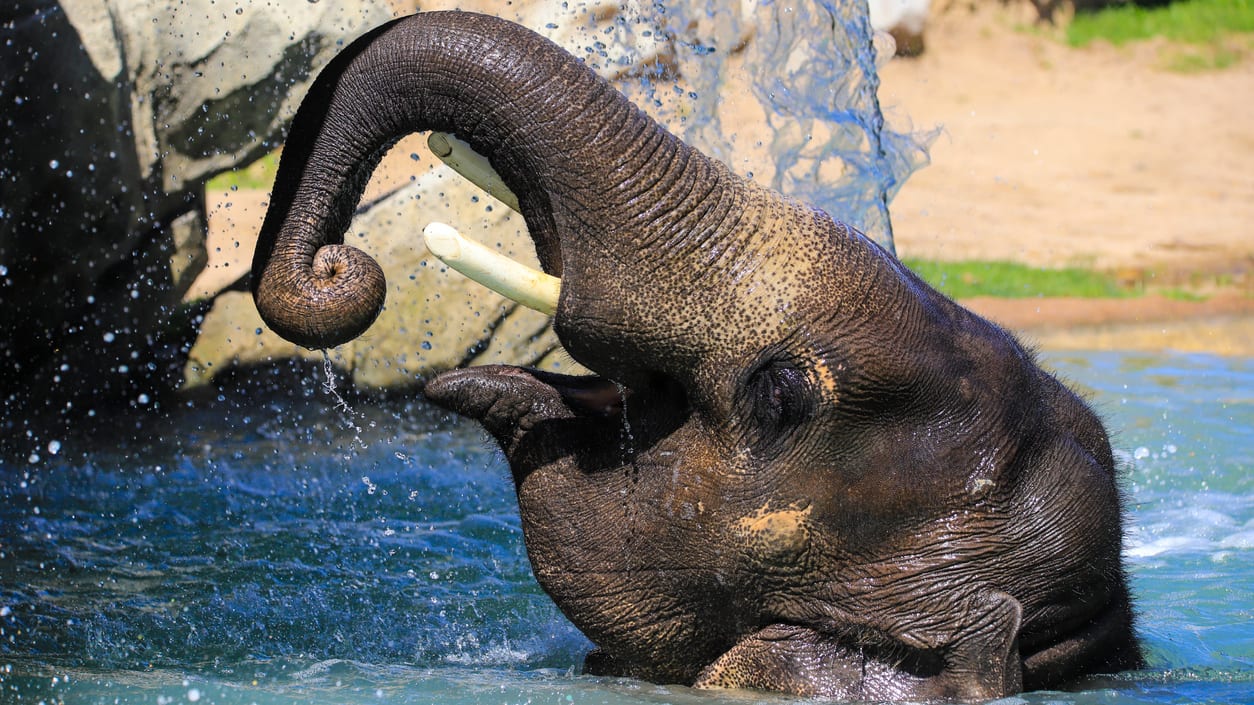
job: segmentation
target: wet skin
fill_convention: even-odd
[[[367,177],[386,147],[409,132],[431,129],[457,134],[485,156],[516,196],[544,270],[563,279],[553,326],[570,354],[595,374],[572,378],[504,365],[451,371],[430,379],[424,392],[436,403],[480,421],[501,446],[512,467],[527,548],[538,580],[566,615],[597,645],[586,670],[710,688],[755,688],[852,699],[987,699],[1140,664],[1121,556],[1122,510],[1107,433],[1086,403],[1045,372],[1011,335],[941,296],[867,238],[825,214],[743,179],[679,141],[567,53],[522,27],[470,13],[428,13],[392,22],[351,45],[322,73],[294,120],[254,259],[253,293],[266,323],[289,339],[314,349],[343,343],[367,329],[383,302],[382,273],[364,253],[339,244]]]

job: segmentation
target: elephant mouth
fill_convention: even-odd
[[[427,382],[424,392],[430,400],[461,415],[480,421],[493,434],[518,427],[529,419],[609,417],[620,414],[630,391],[598,376],[577,376],[549,373],[534,369],[503,365],[490,365],[453,370],[442,373]]]
[[[566,375],[507,365],[491,365],[452,370],[438,375],[427,381],[423,394],[436,405],[479,422],[503,449],[518,480],[530,471],[568,457],[579,457],[584,469],[620,465],[627,459],[622,457],[622,445],[614,441],[625,436],[644,446],[651,438],[669,433],[688,416],[688,401],[680,385],[657,376],[647,376],[644,383],[632,389],[599,375]]]
[[[578,438],[594,438],[603,445],[605,437],[623,431],[632,436],[632,425],[642,419],[680,420],[688,416],[687,398],[679,384],[655,374],[632,374],[632,389],[601,375],[572,376],[513,366],[495,365],[447,371],[428,381],[423,391],[431,401],[454,412],[479,421],[505,451],[516,471],[529,454],[550,463],[557,454],[580,452]],[[427,249],[450,268],[510,300],[551,316],[559,306],[562,280],[512,260],[461,235],[454,227],[433,221],[422,231]],[[515,211],[519,210],[518,200],[485,158],[453,135],[433,131],[428,140],[434,154],[477,186]],[[583,456],[597,455],[583,448]]]

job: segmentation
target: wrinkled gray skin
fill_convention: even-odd
[[[456,133],[488,157],[518,197],[544,269],[564,279],[554,328],[572,356],[600,376],[576,378],[511,367],[457,369],[429,380],[425,392],[434,402],[480,421],[501,445],[512,467],[528,551],[538,580],[567,616],[597,645],[586,670],[703,687],[756,688],[853,699],[986,699],[1032,688],[1064,686],[1086,675],[1140,664],[1121,559],[1121,507],[1108,439],[1098,418],[1005,332],[942,297],[867,238],[824,214],[743,179],[677,140],[567,53],[519,26],[468,13],[431,14],[391,22],[353,44],[324,71],[294,120],[253,264],[255,301],[268,324],[287,338],[313,348],[335,346],[365,331],[383,301],[382,274],[365,253],[338,245],[368,176],[387,146],[406,133],[430,128]]]

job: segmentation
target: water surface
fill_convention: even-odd
[[[346,412],[311,379],[303,395],[269,400],[252,389],[82,424],[77,432],[0,463],[0,702],[135,703],[710,703],[746,701],[746,697],[577,675],[588,644],[536,586],[523,549],[511,484],[503,461],[476,427],[413,402],[363,403]],[[1047,355],[1047,364],[1090,396],[1115,433],[1132,516],[1127,550],[1150,667],[1076,692],[1027,694],[1013,702],[1110,703],[1249,702],[1254,691],[1254,500],[1249,429],[1254,426],[1254,361],[1206,356],[1101,353]],[[747,701],[790,702],[787,698],[752,694]]]

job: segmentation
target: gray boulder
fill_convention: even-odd
[[[307,83],[349,38],[390,17],[386,7],[353,4],[350,12],[339,3],[224,3],[202,0],[169,3],[150,0],[27,0],[8,12],[0,50],[0,98],[6,127],[0,140],[0,360],[0,414],[11,431],[45,416],[65,416],[119,401],[145,405],[176,384],[203,308],[181,304],[182,295],[205,263],[203,185],[210,176],[252,160],[274,148]]]
[[[360,390],[393,390],[417,385],[426,374],[455,367],[496,362],[537,366],[567,372],[577,369],[563,351],[545,316],[517,305],[451,271],[426,251],[420,232],[432,220],[453,224],[469,236],[535,268],[538,264],[522,218],[444,166],[417,176],[407,185],[363,207],[349,228],[345,240],[371,254],[384,269],[389,287],[384,310],[364,336],[325,354],[336,376],[346,378],[347,385]],[[603,1],[578,5],[554,2],[518,3],[503,16],[533,28],[577,55],[584,55],[605,78],[621,83],[634,81],[639,65],[673,60],[673,44],[645,26],[626,24],[615,2]],[[185,385],[192,388],[220,380],[224,372],[273,365],[276,361],[300,359],[321,367],[324,352],[301,349],[266,329],[246,292],[229,291],[219,295],[204,320],[198,340],[190,353],[184,375]],[[500,11],[497,3],[460,3],[458,7],[488,12]],[[402,161],[423,165],[402,155]],[[237,234],[242,240],[253,233]]]
[[[909,135],[894,135],[877,123],[878,105],[866,85],[873,65],[850,65],[859,23],[831,16],[818,2],[797,3],[786,8],[746,4],[715,10],[700,2],[670,3],[666,15],[640,17],[623,13],[616,3],[573,4],[534,2],[516,3],[507,18],[538,30],[591,64],[596,70],[698,147],[759,179],[851,219],[887,247],[893,246],[884,198],[921,162]],[[534,266],[535,255],[520,218],[445,167],[415,177],[409,185],[362,208],[345,238],[374,256],[385,270],[389,287],[384,311],[363,337],[326,353],[326,359],[353,388],[377,390],[413,386],[426,374],[461,365],[503,362],[569,370],[572,366],[542,315],[517,306],[445,269],[421,244],[420,230],[431,221],[449,222],[468,236]],[[321,368],[324,353],[299,349],[266,330],[246,292],[227,292],[217,300],[190,355],[185,375],[189,387],[221,380],[223,373],[299,357]],[[423,173],[427,152],[411,160],[407,147],[397,160]],[[878,155],[880,147],[899,156],[892,164]],[[236,234],[245,250],[251,251],[250,233]],[[766,114],[747,124],[744,115]]]
[[[189,289],[206,264],[204,183],[215,174],[247,164],[281,145],[282,132],[314,75],[347,41],[391,17],[387,6],[291,1],[233,5],[201,0],[173,4],[148,0],[33,0],[19,4],[14,21],[4,27],[0,92],[7,130],[0,138],[0,356],[0,401],[5,435],[32,425],[34,416],[70,417],[118,402],[153,405],[165,390],[209,383],[226,371],[263,366],[286,369],[298,357],[321,365],[323,353],[296,349],[264,329],[241,282],[229,277],[200,295]],[[871,66],[831,65],[840,82],[792,67],[857,47],[860,22],[800,21],[824,10],[810,1],[785,18],[747,2],[722,11],[700,2],[676,3],[655,17],[608,0],[576,4],[537,0],[511,4],[507,17],[545,33],[591,65],[703,150],[727,160],[733,167],[849,218],[891,248],[885,198],[916,164],[886,164],[882,154],[898,152],[878,128],[878,109],[867,80]],[[357,388],[403,388],[433,370],[492,361],[570,367],[545,319],[464,280],[427,256],[418,233],[431,220],[444,220],[486,244],[535,262],[521,219],[461,179],[439,169],[365,207],[347,234],[382,262],[390,281],[387,309],[365,337],[326,355]],[[499,11],[489,0],[421,3],[424,10],[456,4],[466,10]],[[819,104],[779,104],[776,96],[819,96]],[[238,233],[240,251],[251,250],[250,233]],[[750,125],[741,116],[765,112]],[[838,116],[846,104],[856,120]]]

